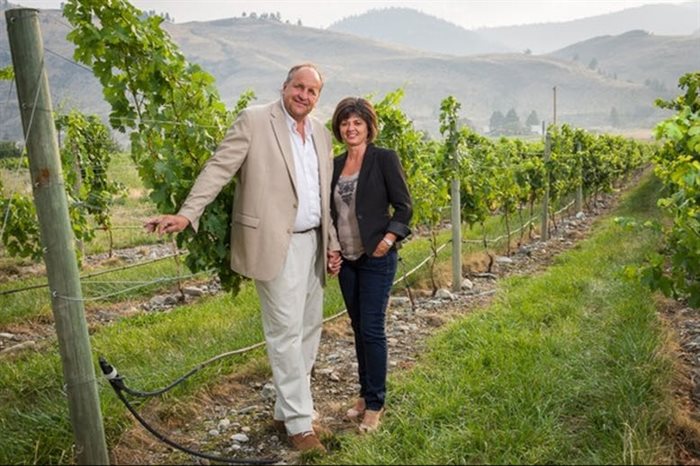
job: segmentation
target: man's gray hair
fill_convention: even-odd
[[[290,69],[284,82],[283,87],[287,85],[293,78],[294,74],[298,71],[303,68],[309,68],[314,70],[318,75],[321,82],[321,88],[323,88],[323,78],[320,72],[315,64],[311,63],[303,63],[294,66]]]

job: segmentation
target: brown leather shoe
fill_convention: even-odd
[[[333,435],[332,431],[318,422],[312,421],[312,426],[314,433],[319,437],[327,437]],[[278,434],[282,434],[287,435],[286,427],[284,421],[273,419],[272,423],[272,427]]]
[[[316,435],[313,431],[307,431],[299,434],[291,435],[288,437],[291,444],[294,449],[300,452],[316,452],[322,454],[326,454],[326,450]]]

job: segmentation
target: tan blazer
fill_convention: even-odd
[[[198,176],[179,214],[186,217],[194,230],[198,229],[199,219],[206,206],[215,198],[223,187],[235,176],[236,182],[232,219],[231,250],[231,266],[234,271],[250,278],[265,281],[273,279],[281,270],[285,261],[298,206],[293,155],[290,135],[281,100],[266,105],[250,107],[242,111]],[[326,266],[326,250],[340,250],[330,216],[330,183],[332,171],[332,146],[330,133],[318,119],[311,117],[314,144],[318,157],[322,221],[322,248],[320,253]]]

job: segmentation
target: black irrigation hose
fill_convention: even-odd
[[[113,380],[118,380],[120,390],[124,391],[130,395],[145,398],[157,396],[162,394],[170,390],[182,382],[201,369],[200,365],[193,369],[167,386],[161,389],[149,392],[145,392],[132,389],[124,384],[123,379],[117,372],[115,368],[108,363],[103,357],[99,357],[99,362],[102,370],[106,378],[114,385]]]
[[[130,389],[126,386],[122,377],[103,357],[99,357],[99,363],[103,373],[119,398],[134,417],[138,420],[140,424],[159,440],[172,447],[191,455],[214,461],[218,461],[231,464],[239,464],[262,465],[278,463],[280,459],[275,457],[271,458],[233,458],[217,456],[201,452],[196,451],[181,445],[168,438],[163,434],[157,431],[146,422],[124,396],[124,392],[137,396],[146,397],[162,393],[171,388],[182,380],[177,381],[167,388],[151,394]]]

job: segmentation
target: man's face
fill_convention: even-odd
[[[293,75],[291,80],[283,86],[282,93],[282,97],[285,108],[291,117],[297,121],[302,121],[314,108],[319,98],[322,85],[319,75],[313,68],[299,68]]]

